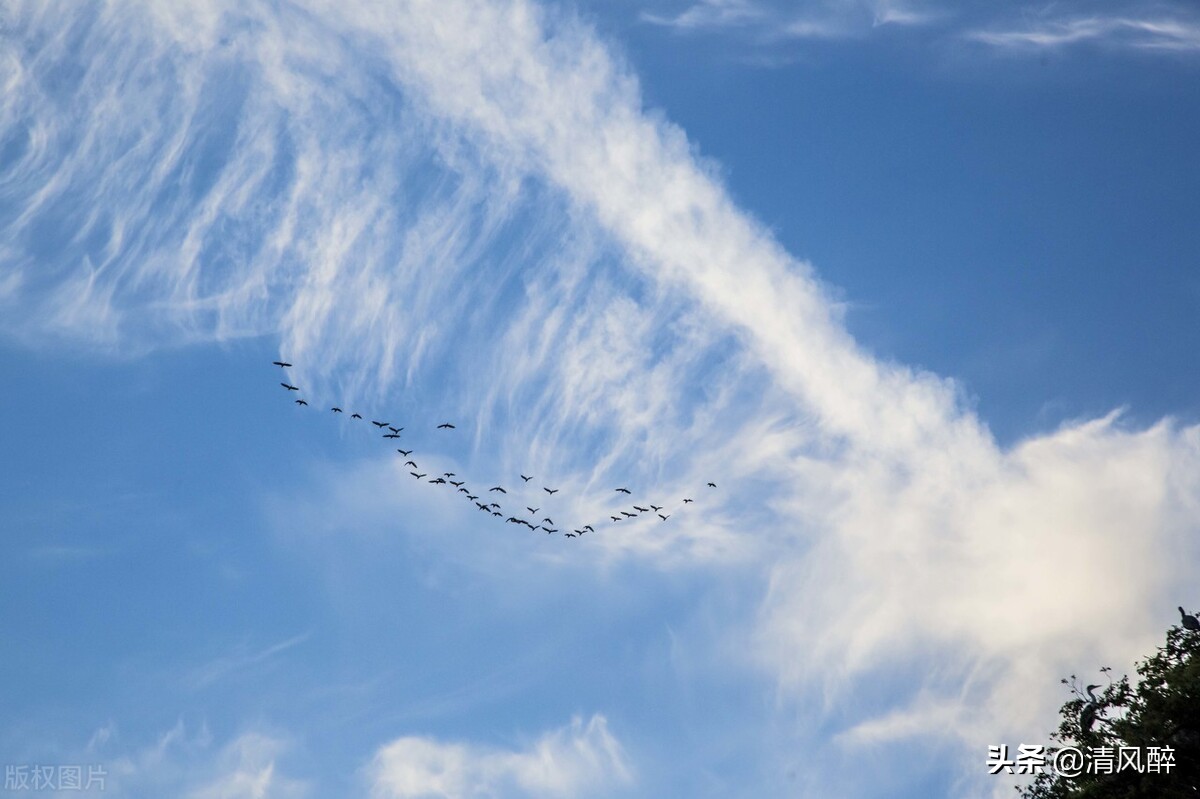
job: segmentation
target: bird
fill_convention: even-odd
[[[439,425],[438,424],[437,429],[455,429],[455,425],[448,423],[443,423]]]
[[[713,482],[708,482],[707,485],[709,487],[715,488],[717,487],[715,483]]]
[[[547,517],[546,517],[542,519],[542,521],[547,522],[551,524],[554,524],[554,522],[551,518]]]
[[[1186,613],[1180,605],[1179,610],[1181,614],[1181,621],[1184,628],[1190,631],[1200,631],[1200,620],[1195,616]]]
[[[631,494],[631,491],[626,488],[622,487],[620,488],[616,488],[615,491],[627,494]]]
[[[467,498],[472,501],[474,501],[478,499],[478,495],[472,495],[468,494]]]
[[[490,492],[494,492],[498,491],[502,493],[507,493],[505,489],[500,486],[496,486],[489,489]]]
[[[574,533],[567,533],[566,532],[565,537],[576,537],[578,536]]]
[[[536,514],[540,509],[541,508],[536,508],[528,507],[527,505],[527,510],[529,510],[531,514]]]
[[[593,527],[590,525],[585,525],[580,531],[582,535],[582,530],[592,531],[590,532],[595,532]]]
[[[332,406],[331,411],[337,413],[342,413],[343,411],[341,408],[337,407],[333,407]]]
[[[684,498],[682,503],[693,503],[693,499],[689,498]]]
[[[630,513],[625,511],[621,511],[621,515],[632,518],[637,516],[635,515],[637,514]]]
[[[646,512],[649,510],[646,508],[641,507],[634,504],[633,508],[639,512]]]
[[[465,494],[469,494],[469,491],[460,485],[459,484],[457,489],[457,491]]]
[[[422,479],[422,478],[427,475],[423,474],[425,473],[419,474],[415,472],[410,472],[410,474],[411,474],[418,479]]]
[[[382,429],[384,427],[388,426],[388,423],[386,421],[382,422],[372,420],[372,424]]]
[[[617,522],[621,521],[621,518],[617,516],[611,516],[612,521]]]
[[[501,507],[498,503],[490,503],[490,507],[497,509]]]
[[[526,482],[530,481],[532,478],[532,476],[526,476],[522,474],[519,476]]]
[[[419,468],[416,463],[410,460],[406,461],[404,465],[410,465],[414,467],[412,468]]]
[[[279,361],[274,361],[273,364],[284,368],[293,366],[290,363]]]
[[[499,517],[503,514],[497,511],[493,511],[492,514],[495,517]]]
[[[667,520],[669,518],[670,514],[665,515],[661,514],[657,514],[663,521]]]
[[[465,481],[466,480],[462,481],[450,481],[450,483],[456,487],[460,488],[464,485]]]
[[[447,481],[443,478],[439,477],[431,481],[432,484],[446,484]]]
[[[363,417],[359,414],[357,413],[353,413],[351,417],[353,419],[360,419],[360,421]]]
[[[650,504],[650,508],[657,512],[663,510],[662,506],[657,506],[653,504]]]
[[[394,433],[384,434],[383,438],[388,439],[398,439],[400,436]]]
[[[444,473],[443,476],[448,478],[449,477],[457,476],[456,475],[456,473]]]
[[[291,391],[298,391],[299,388],[289,384],[285,383],[281,383],[280,385]]]
[[[548,494],[552,495],[558,492],[558,489],[551,489],[547,487],[544,487],[544,489]]]
[[[1084,704],[1080,712],[1080,725],[1083,731],[1090,732],[1100,708],[1100,699],[1094,695],[1094,689],[1101,686],[1093,684],[1086,687],[1090,701]]]
[[[302,399],[296,399],[294,402],[299,405],[306,406],[309,404],[304,400]]]
[[[404,429],[403,427],[399,428],[397,428],[389,426],[388,429],[393,433],[398,434]]]
[[[412,452],[412,450],[410,450],[406,451],[401,449],[397,449],[397,451],[406,457],[410,456]]]

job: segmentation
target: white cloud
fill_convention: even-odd
[[[964,34],[970,39],[1001,48],[1057,48],[1081,42],[1092,41],[1109,46],[1148,50],[1173,51],[1187,51],[1200,50],[1200,23],[1193,19],[1165,17],[1145,18],[1090,15],[1040,18],[1019,27],[1002,27],[974,30]]]
[[[426,737],[410,736],[400,738],[380,748],[368,769],[373,799],[401,799],[421,797],[442,797],[452,799],[481,796],[496,797],[516,796],[533,797],[610,796],[612,791],[632,782],[632,773],[619,742],[610,734],[604,717],[596,714],[586,723],[575,717],[568,726],[549,732],[522,749],[510,750],[458,743],[447,743]]]

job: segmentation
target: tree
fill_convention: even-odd
[[[1132,686],[1128,675],[1112,682],[1108,666],[1100,670],[1109,683],[1100,694],[1085,695],[1075,674],[1061,682],[1071,688],[1073,697],[1061,706],[1061,724],[1050,737],[1057,745],[1048,748],[1048,765],[1060,750],[1072,747],[1090,757],[1091,767],[1072,777],[1048,769],[1020,792],[1025,799],[1200,799],[1200,633],[1173,626],[1167,632],[1165,646],[1137,666],[1138,682]],[[1131,767],[1119,768],[1121,748],[1137,749],[1141,770]],[[1147,757],[1151,751],[1170,760],[1159,760],[1157,772],[1147,770]],[[1113,757],[1111,774],[1107,767],[1108,752]]]

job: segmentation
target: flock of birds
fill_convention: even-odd
[[[517,512],[506,511],[495,495],[508,495],[508,491],[501,483],[479,492],[467,485],[465,480],[456,480],[457,475],[451,471],[431,476],[430,472],[422,472],[413,455],[414,450],[396,447],[396,452],[407,459],[403,464],[411,469],[410,474],[416,479],[434,485],[452,488],[490,518],[501,519],[506,523],[528,527],[532,531],[542,530],[552,535],[568,528],[559,526],[548,513],[538,519],[538,514],[550,509],[544,505],[535,506],[527,505]],[[672,508],[670,513],[664,513],[667,507],[647,502],[617,508],[609,515],[608,525],[642,517],[651,518],[655,516],[664,523],[675,514],[676,508]],[[369,421],[380,432],[382,439],[398,442],[405,428],[394,426],[390,421],[366,420],[360,413],[354,412],[348,417],[353,420]],[[591,523],[563,532],[566,538],[577,538],[597,530]],[[614,494],[632,497],[633,493],[627,486],[613,488]],[[561,489],[541,486],[550,502]],[[457,426],[447,421],[436,426],[436,430],[454,430]],[[299,387],[283,381],[280,385],[288,392],[300,392]],[[273,365],[285,370],[293,366],[290,362],[274,360]],[[299,407],[306,407],[310,404],[298,395],[293,403]],[[532,475],[519,474],[525,488],[533,479]],[[686,497],[678,504],[677,509],[693,503],[694,498]],[[345,414],[343,408],[334,405],[329,411],[338,414]],[[707,483],[707,489],[716,489],[717,485],[711,481]],[[523,518],[526,510],[533,520]]]

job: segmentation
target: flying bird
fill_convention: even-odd
[[[460,485],[459,485],[457,491],[466,494],[469,494],[469,491]]]
[[[693,503],[693,499],[688,498],[684,498],[682,503]]]
[[[586,530],[588,531],[595,532],[593,527],[589,525],[585,525],[581,530],[581,534],[582,534],[582,530]]]
[[[632,518],[636,517],[636,514],[630,513],[625,511],[621,511],[622,515],[627,517]]]
[[[565,537],[576,537],[578,536],[574,533],[567,533],[566,532]]]
[[[309,404],[304,400],[302,399],[296,399],[294,402],[299,405],[306,406]]]
[[[540,509],[541,508],[536,508],[528,507],[527,505],[527,510],[529,510],[531,514],[536,514]]]
[[[412,450],[406,451],[401,449],[397,449],[397,451],[406,457],[410,456],[412,452]]]
[[[382,422],[372,420],[372,424],[382,429],[384,427],[388,426],[388,423],[386,421]]]
[[[293,364],[285,362],[279,361],[274,361],[273,364],[282,367],[291,367]]]
[[[463,481],[450,481],[451,484],[457,487],[461,487],[465,484],[465,480]]]
[[[639,512],[646,512],[649,510],[646,508],[641,507],[634,504],[633,508]]]
[[[410,465],[414,467],[412,468],[419,468],[416,463],[410,460],[406,461],[404,465]]]
[[[669,518],[670,514],[666,515],[661,514],[657,514],[663,521],[667,520]]]
[[[478,495],[472,495],[468,494],[467,498],[472,501],[474,501],[478,499]]]
[[[522,474],[520,476],[523,481],[527,482],[531,480],[533,476],[526,476]]]
[[[291,391],[298,391],[299,388],[289,384],[285,383],[281,383],[280,385]]]
[[[715,488],[717,487],[715,483],[713,482],[708,482],[707,485],[709,487]]]
[[[551,524],[554,524],[553,520],[548,517],[546,517],[542,519],[542,521],[547,522]]]
[[[501,507],[498,503],[490,503],[490,507],[498,509]]]
[[[403,427],[399,428],[397,428],[389,426],[388,429],[393,433],[398,434],[404,429]]]
[[[448,423],[444,423],[437,426],[437,429],[455,429],[455,425]]]
[[[650,504],[650,508],[657,512],[662,510],[664,508],[661,506],[657,506],[653,504]]]
[[[353,419],[360,419],[360,421],[363,417],[359,414],[355,413],[350,417]]]
[[[411,474],[418,479],[421,479],[427,475],[423,474],[425,473],[419,474],[415,472],[410,472],[410,474]]]
[[[443,478],[439,477],[431,481],[431,484],[446,484],[447,481]]]
[[[388,439],[398,439],[400,436],[394,433],[384,434],[383,438]]]
[[[501,486],[497,486],[489,489],[490,492],[494,492],[498,491],[502,493],[507,493],[505,489]]]
[[[615,491],[627,494],[631,494],[631,491],[626,488],[622,487],[620,488],[616,488]]]
[[[332,406],[331,411],[337,413],[342,413],[343,411],[341,408],[337,407],[333,407]]]
[[[616,516],[611,516],[612,521],[617,522],[618,522],[622,520],[620,517]]]
[[[545,487],[544,488],[544,489],[548,494],[552,495],[558,492],[558,489],[552,489]]]
[[[1181,614],[1181,621],[1184,628],[1190,631],[1200,631],[1200,620],[1198,620],[1196,616],[1187,614],[1180,605],[1179,610]]]

